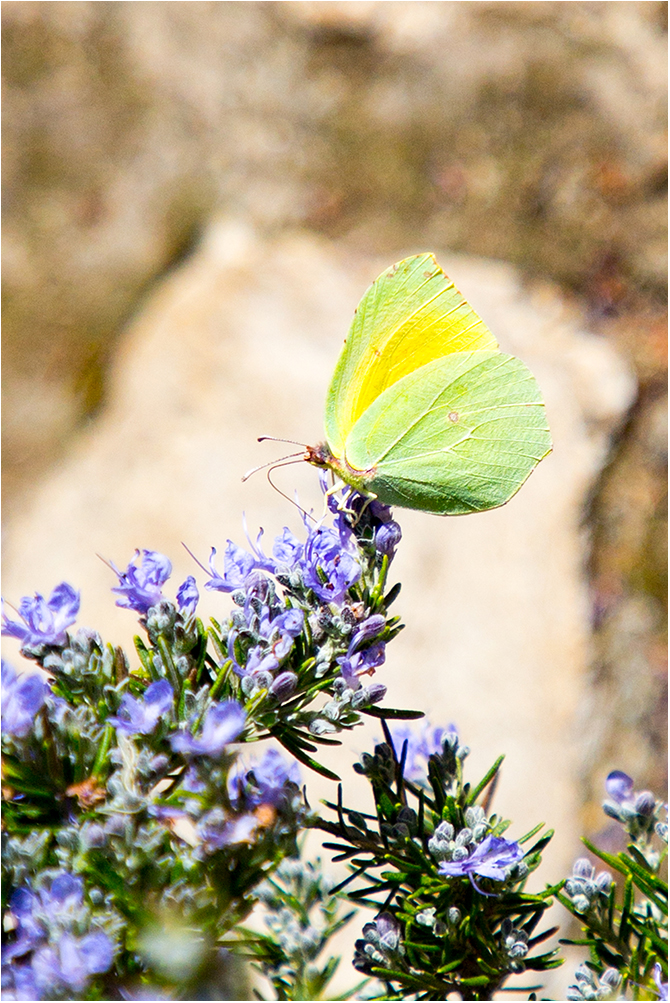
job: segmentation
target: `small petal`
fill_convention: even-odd
[[[205,715],[200,736],[196,738],[184,730],[175,734],[170,739],[173,750],[188,755],[205,755],[217,758],[224,752],[227,745],[240,736],[246,721],[246,713],[241,705],[234,700],[226,700],[211,706]]]
[[[35,718],[43,705],[49,690],[43,678],[36,674],[18,676],[12,666],[3,660],[1,672],[2,694],[2,725],[5,732],[18,738],[25,737],[32,729]]]
[[[194,576],[188,576],[179,588],[177,592],[177,602],[180,612],[187,618],[194,616],[199,598],[199,593]]]

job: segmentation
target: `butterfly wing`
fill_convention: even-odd
[[[520,359],[495,351],[457,352],[431,362],[398,380],[371,403],[351,429],[345,445],[346,462],[357,471],[365,471],[365,487],[386,503],[447,515],[462,514],[499,507],[515,494],[540,460],[552,449],[543,400],[534,377]]]
[[[425,253],[402,260],[383,272],[366,292],[359,304],[331,383],[326,402],[325,426],[328,445],[335,457],[343,457],[345,444],[354,424],[382,393],[408,374],[434,360],[456,352],[475,350],[497,350],[497,342],[487,327],[440,268],[432,254]]]

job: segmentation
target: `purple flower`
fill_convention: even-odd
[[[206,785],[202,780],[198,771],[195,765],[191,764],[185,772],[181,785],[181,790],[191,793],[201,793],[206,789]]]
[[[65,644],[67,640],[66,628],[75,622],[80,607],[80,595],[69,583],[64,582],[54,588],[47,601],[37,592],[33,599],[24,596],[20,601],[18,611],[23,623],[10,620],[3,611],[2,616],[2,633],[19,639],[24,647],[36,647],[42,644],[60,646]]]
[[[663,973],[661,963],[656,963],[653,970],[653,976],[658,994],[658,998],[663,1001],[668,1001],[668,982],[663,982],[662,979]]]
[[[3,950],[3,987],[10,989],[9,999],[47,999],[63,995],[66,990],[81,994],[92,975],[106,971],[112,964],[115,952],[113,941],[103,931],[93,931],[76,937],[72,931],[82,932],[82,924],[91,920],[83,899],[83,880],[67,872],[57,872],[48,885],[35,890],[25,887],[16,890],[12,896],[9,908],[16,925],[16,940]],[[29,989],[34,990],[34,996],[25,995]],[[16,958],[24,959],[20,964],[13,964]]]
[[[295,792],[295,787],[300,784],[300,771],[296,761],[288,762],[276,749],[268,749],[258,762],[252,763],[248,769],[244,768],[232,776],[229,785],[231,798],[238,806],[242,804],[253,807],[263,804],[268,804],[280,809]]]
[[[348,648],[347,657],[351,656],[364,642],[373,638],[380,634],[386,626],[386,618],[380,614],[374,614],[361,623],[353,635]]]
[[[290,608],[280,614],[270,621],[273,631],[277,631],[283,635],[287,635],[293,639],[300,635],[304,626],[304,612],[300,609]]]
[[[340,604],[348,591],[359,578],[362,571],[357,560],[343,548],[339,536],[331,529],[320,527],[309,533],[303,556],[302,565],[305,582],[322,601]]]
[[[63,933],[55,946],[44,946],[34,953],[32,959],[32,968],[36,982],[43,993],[48,994],[39,998],[47,998],[55,991],[67,988],[79,994],[83,991],[93,975],[107,971],[113,962],[115,951],[113,942],[103,931],[97,931],[80,938],[75,937],[69,933]]]
[[[229,592],[244,588],[249,577],[256,568],[256,561],[254,557],[242,548],[228,540],[224,551],[224,572],[222,576],[215,567],[216,548],[212,547],[209,562],[209,566],[212,577],[205,584],[205,589]]]
[[[275,560],[275,571],[279,572],[291,570],[300,563],[304,550],[304,546],[290,531],[287,527],[284,527],[283,533],[275,538],[273,546],[273,556]]]
[[[18,676],[12,666],[3,660],[1,672],[2,702],[2,724],[4,731],[17,738],[23,738],[31,731],[35,717],[43,705],[48,688],[43,679],[37,674]]]
[[[279,660],[272,650],[267,651],[260,645],[253,648],[249,653],[246,664],[239,674],[246,675],[252,675],[260,673],[269,673],[275,670],[279,665]],[[240,669],[240,667],[235,664],[236,669]]]
[[[480,893],[485,894],[476,884],[473,877],[474,874],[497,881],[504,881],[512,867],[523,858],[524,852],[521,846],[515,842],[508,841],[503,838],[490,835],[475,847],[467,858],[456,861],[444,861],[439,864],[438,871],[443,875],[453,877],[467,875],[473,885]]]
[[[228,539],[224,552],[224,572],[222,576],[217,570],[214,561],[217,551],[213,546],[209,561],[209,566],[212,577],[205,583],[205,587],[211,590],[230,592],[240,589],[244,589],[249,583],[250,576],[256,571],[274,571],[274,561],[266,556],[260,548],[260,541],[264,531],[260,530],[255,544],[250,540],[245,521],[244,526],[251,551],[251,554]]]
[[[438,755],[442,752],[445,730],[431,726],[427,720],[414,727],[401,726],[392,730],[392,735],[397,757],[401,758],[404,741],[408,742],[404,771],[404,776],[411,781],[418,781],[426,778],[428,758],[432,755]]]
[[[183,616],[190,618],[194,615],[199,599],[199,593],[194,576],[188,576],[179,588],[177,592],[177,601],[178,607]]]
[[[112,716],[108,717],[108,723],[113,724],[118,731],[128,735],[149,734],[154,731],[158,722],[173,706],[174,696],[173,688],[168,681],[163,679],[153,683],[146,688],[143,698],[138,699],[129,694],[124,694],[120,704],[118,716]]]
[[[212,852],[225,846],[246,842],[250,842],[259,826],[259,820],[252,814],[245,813],[240,815],[228,816],[219,808],[215,808],[202,817],[197,826],[197,831],[207,852]]]
[[[186,731],[181,731],[172,736],[170,740],[173,750],[188,755],[205,755],[217,758],[224,752],[226,746],[240,735],[245,725],[246,713],[241,705],[234,700],[227,700],[215,704],[208,709],[203,721],[200,736],[196,738]]]
[[[2,1001],[34,1001],[39,999],[40,995],[31,964],[27,963],[21,964],[5,963],[3,960],[2,971]]]
[[[385,662],[385,642],[378,642],[362,652],[357,652],[351,656],[339,657],[337,661],[340,667],[340,672],[348,687],[357,691],[361,685],[360,676],[366,674],[372,674],[377,667]]]
[[[122,597],[115,602],[118,607],[133,609],[144,615],[164,598],[161,589],[162,585],[167,581],[172,571],[172,565],[168,558],[155,551],[143,550],[141,566],[136,565],[141,551],[137,550],[125,572],[120,572],[111,561],[110,565],[119,578],[119,585],[112,588],[112,592],[117,593]]]

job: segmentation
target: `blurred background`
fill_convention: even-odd
[[[635,775],[636,787],[666,788],[666,420],[667,4],[655,2],[135,2],[12,2],[3,4],[4,179],[3,428],[5,595],[13,601],[67,578],[83,590],[82,620],[126,642],[135,628],[127,611],[109,610],[109,576],[96,551],[124,566],[137,545],[168,552],[182,578],[195,569],[179,545],[183,539],[202,559],[229,536],[242,543],[241,512],[270,536],[300,521],[260,475],[242,487],[241,472],[275,455],[254,442],[261,433],[318,441],[325,390],[355,304],[376,274],[402,255],[432,249],[502,343],[529,363],[545,392],[556,447],[517,498],[499,512],[454,521],[401,513],[405,537],[395,569],[405,588],[397,609],[409,625],[384,669],[389,705],[429,708],[436,724],[456,720],[482,769],[502,750],[509,754],[497,807],[527,829],[541,817],[562,831],[546,880],[556,880],[577,853],[580,830],[612,840],[599,809],[604,775],[615,767]],[[298,470],[277,475],[283,490],[319,505],[313,472]],[[357,784],[348,764],[367,739],[356,733],[338,766],[356,798]],[[209,597],[210,611],[222,616],[221,599]]]

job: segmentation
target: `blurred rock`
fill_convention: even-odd
[[[299,514],[259,473],[242,485],[240,475],[252,465],[291,449],[278,443],[256,445],[255,436],[262,433],[315,442],[322,437],[322,407],[329,378],[355,306],[367,284],[388,262],[299,231],[268,239],[238,223],[223,222],[211,227],[197,252],[159,286],[124,335],[113,371],[109,402],[100,417],[82,432],[68,459],[46,478],[8,525],[4,593],[14,601],[36,589],[45,591],[64,578],[83,588],[82,620],[117,642],[129,642],[135,626],[133,613],[115,608],[109,590],[114,578],[95,553],[123,566],[138,546],[168,553],[175,565],[174,586],[196,568],[180,542],[205,561],[212,543],[220,548],[228,536],[244,543],[240,516],[244,509],[252,536],[260,524],[272,536],[286,524],[301,533]],[[388,705],[428,709],[435,724],[455,721],[472,750],[472,771],[483,771],[502,750],[508,756],[498,797],[499,808],[515,820],[515,835],[542,819],[559,830],[543,877],[553,881],[566,872],[577,846],[579,819],[576,787],[581,740],[574,727],[589,658],[589,604],[584,580],[582,510],[607,454],[610,435],[631,402],[635,382],[606,341],[582,331],[556,291],[547,285],[524,289],[511,266],[440,253],[440,260],[507,349],[518,354],[533,369],[545,395],[556,448],[511,503],[496,511],[455,520],[399,511],[404,537],[393,571],[404,587],[397,606],[407,624],[377,676],[389,685]],[[290,496],[297,485],[302,505],[322,506],[315,470],[300,464],[275,472],[276,483]],[[326,753],[327,763],[342,772],[349,802],[358,804],[365,785],[351,770],[352,757],[366,747],[363,734],[348,736],[343,751]],[[204,612],[221,616],[230,607],[226,596],[204,593]],[[312,801],[330,791],[329,782],[309,777]]]

